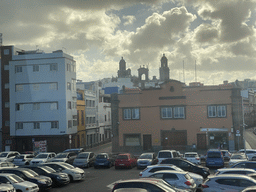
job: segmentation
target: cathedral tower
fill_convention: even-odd
[[[169,72],[170,70],[168,66],[168,60],[165,56],[165,55],[164,53],[161,59],[161,67],[159,68],[160,76],[160,81],[164,81],[169,80]]]

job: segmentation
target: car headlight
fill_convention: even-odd
[[[43,180],[38,180],[38,182],[42,184],[46,184],[47,183]]]

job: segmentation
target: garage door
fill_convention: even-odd
[[[187,131],[185,130],[181,131],[162,131],[162,136],[161,141],[162,139],[162,145],[163,149],[172,149],[181,150],[186,148],[187,142]]]

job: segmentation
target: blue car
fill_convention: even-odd
[[[94,164],[94,168],[96,169],[100,167],[107,167],[109,168],[113,166],[114,164],[114,160],[110,154],[106,153],[99,153],[96,157]]]
[[[256,170],[256,162],[250,161],[244,161],[237,163],[230,168],[248,168]]]
[[[223,155],[221,151],[217,149],[211,149],[207,151],[206,160],[206,167],[210,168],[211,167],[224,167],[224,159]]]

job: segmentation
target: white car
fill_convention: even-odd
[[[233,166],[235,164],[240,162],[247,161],[249,160],[246,154],[244,153],[233,153],[230,158],[229,163],[229,167]]]
[[[20,155],[20,153],[16,151],[4,151],[6,152],[1,152],[0,157],[0,161],[3,162],[7,161],[12,162],[14,158],[18,155]]]
[[[189,174],[189,173],[184,171],[180,172],[181,171],[165,170],[161,170],[163,171],[158,171],[152,174],[150,177],[163,179],[164,180],[171,185],[177,188],[181,189],[185,189],[190,192],[194,192],[198,189],[195,187],[197,187],[194,180]]]
[[[16,192],[16,189],[12,186],[14,185],[1,183],[0,186],[0,191],[3,192]]]
[[[248,176],[242,175],[226,174],[228,175],[224,175],[210,176],[208,178],[203,184],[203,192],[240,192],[247,187],[256,185],[256,180]]]
[[[25,181],[20,177],[14,174],[6,173],[1,173],[0,176],[0,183],[8,183],[12,184],[14,188],[18,191],[27,192],[35,192],[39,191],[39,188],[37,184],[27,181]]]
[[[34,158],[30,161],[30,165],[35,165],[44,163],[49,162],[56,156],[56,153],[52,152],[46,152],[38,154],[35,158]]]
[[[180,157],[176,150],[160,150],[158,153],[157,157],[158,161],[158,165],[159,164],[165,159],[172,158]]]
[[[247,150],[242,149],[238,151],[241,151],[239,152],[245,153],[246,151],[246,154],[250,161],[251,159],[252,161],[252,157],[256,157],[256,149],[245,149]]]
[[[144,169],[144,170],[140,172],[139,177],[149,177],[153,174],[158,171],[167,170],[173,170],[181,172],[185,172],[182,169],[174,165],[161,164],[157,164],[157,165],[146,166],[148,167]],[[203,177],[202,176],[195,173],[189,172],[188,173],[194,180],[196,184],[196,188],[200,190],[202,190]]]
[[[256,171],[254,169],[242,168],[224,168],[220,169],[217,169],[215,173],[215,175],[229,174],[233,174],[246,175],[254,173],[256,173]]]
[[[185,159],[195,164],[196,164],[200,165],[201,163],[200,158],[197,152],[186,152],[184,155],[184,159]]]
[[[34,158],[34,155],[30,154],[21,154],[17,156],[13,159],[13,164],[17,165],[18,166],[25,165],[29,165],[31,160]]]
[[[52,168],[57,171],[60,171],[64,173],[67,173],[70,179],[70,181],[77,180],[81,180],[85,178],[85,174],[84,170],[77,167],[75,167],[67,163],[61,162],[51,162],[43,164]]]

